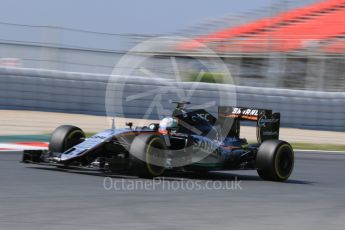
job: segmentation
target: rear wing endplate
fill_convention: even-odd
[[[259,144],[266,140],[273,139],[279,139],[280,119],[280,113],[272,113],[272,110],[263,109],[249,108],[239,107],[219,106],[218,109],[218,117],[222,119],[226,118],[233,119],[238,121],[242,120],[251,121],[255,121],[257,125],[257,140]]]

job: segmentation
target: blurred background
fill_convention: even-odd
[[[345,131],[345,78],[344,74],[345,66],[345,0],[264,0],[258,1],[248,0],[236,1],[222,0],[211,2],[193,0],[187,1],[178,0],[169,2],[156,0],[138,1],[90,1],[3,0],[1,4],[2,13],[0,17],[0,100],[2,135],[19,133],[46,133],[56,124],[79,122],[90,131],[96,131],[110,124],[103,118],[106,114],[105,103],[105,93],[110,74],[121,72],[115,64],[134,46],[155,37],[168,37],[165,44],[152,44],[152,49],[134,53],[139,56],[149,57],[138,70],[132,70],[131,63],[121,66],[125,74],[127,68],[131,70],[132,80],[125,76],[130,93],[138,93],[144,89],[152,91],[149,72],[160,78],[156,86],[170,80],[176,80],[176,73],[171,65],[172,57],[179,65],[181,75],[180,82],[204,81],[201,93],[207,99],[216,84],[229,84],[226,74],[208,69],[198,78],[201,68],[199,60],[221,59],[229,69],[232,79],[231,84],[236,85],[238,105],[268,108],[282,112],[282,126],[290,128],[318,130]],[[141,118],[143,109],[148,107],[153,98],[149,97],[127,105],[123,114],[123,118]],[[62,113],[47,119],[42,114],[22,115],[17,113],[24,110]],[[72,114],[103,117],[99,122],[80,119],[81,115],[71,119]],[[333,139],[342,134],[335,133]],[[150,119],[161,118],[153,115]]]
[[[307,0],[299,1],[255,1],[247,0],[240,3],[233,1],[219,1],[215,4],[201,3],[197,1],[166,3],[150,0],[143,3],[135,1],[72,1],[53,1],[34,0],[30,1],[2,1],[2,14],[0,20],[1,35],[0,40],[0,66],[10,66],[79,72],[109,74],[120,57],[136,44],[151,37],[162,36],[181,36],[190,38],[207,45],[220,55],[231,71],[238,85],[306,89],[326,91],[343,91],[345,81],[343,76],[344,28],[344,2],[339,0],[323,1]],[[169,55],[183,56],[192,52],[198,54],[198,49],[191,40],[171,48]],[[161,67],[162,77],[166,73]]]

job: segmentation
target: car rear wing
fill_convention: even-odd
[[[237,126],[235,132],[232,128],[232,132],[239,135],[239,121],[243,120],[250,121],[255,121],[257,125],[257,140],[259,144],[266,140],[273,139],[279,139],[280,119],[280,113],[272,113],[272,110],[251,108],[237,107],[220,106],[218,109],[218,119],[234,119],[233,126]]]

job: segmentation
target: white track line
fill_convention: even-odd
[[[43,150],[47,149],[46,147],[30,145],[23,145],[12,143],[0,143],[0,149],[3,148],[5,149],[5,150],[0,150],[1,151],[7,151],[16,150],[16,151],[21,150]],[[7,150],[6,149],[9,149]]]

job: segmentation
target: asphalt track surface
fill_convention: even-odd
[[[296,153],[296,160],[294,173],[288,182],[282,183],[262,181],[257,175],[255,171],[237,171],[217,173],[212,173],[208,175],[190,174],[176,174],[168,175],[165,179],[170,183],[184,183],[179,180],[189,180],[204,186],[209,183],[207,189],[196,189],[189,191],[185,188],[172,186],[168,190],[167,185],[157,184],[155,188],[149,187],[145,189],[141,187],[134,190],[126,186],[137,181],[148,183],[152,181],[124,175],[112,175],[104,189],[104,175],[90,171],[77,171],[25,165],[19,163],[21,155],[17,153],[0,153],[0,229],[137,229],[270,229],[274,230],[285,229],[345,229],[345,155],[326,153]],[[229,185],[237,176],[241,188]],[[227,189],[219,189],[219,184],[224,185],[228,182]],[[118,184],[115,188],[108,190],[111,184]],[[211,182],[219,183],[212,188]]]

